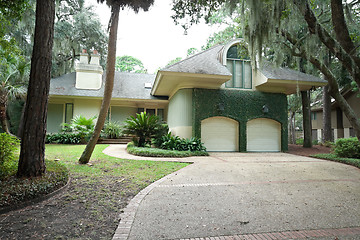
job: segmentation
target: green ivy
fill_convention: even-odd
[[[215,90],[205,89],[193,89],[193,135],[197,137],[201,137],[201,121],[210,117],[221,116],[233,119],[239,122],[239,151],[244,152],[246,151],[246,125],[249,120],[260,118],[268,118],[277,121],[281,124],[281,151],[288,151],[287,110],[287,99],[285,94],[269,93],[254,91],[243,91],[236,89],[219,89]],[[269,111],[264,114],[263,106],[267,107]]]

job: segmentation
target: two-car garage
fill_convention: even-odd
[[[208,151],[239,151],[239,144],[243,144],[239,140],[239,122],[230,118],[224,117],[211,117],[201,121],[201,139]],[[246,150],[254,152],[277,152],[281,151],[281,126],[279,122],[271,119],[262,118],[259,118],[248,121],[246,124]]]

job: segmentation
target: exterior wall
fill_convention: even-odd
[[[235,120],[239,122],[239,151],[246,151],[246,125],[249,120],[259,118],[268,118],[277,121],[281,124],[281,151],[288,151],[288,136],[287,101],[286,95],[282,94],[268,93],[253,91],[247,91],[224,89],[215,90],[199,89],[193,89],[193,135],[199,137],[201,136],[201,121],[210,117],[219,116],[227,117]],[[262,107],[266,105],[268,107],[269,111],[265,114]],[[169,104],[169,111],[171,107]]]
[[[96,116],[97,117],[99,113],[101,105],[101,100],[85,99],[74,99],[74,111],[73,115],[74,117],[80,115],[81,115],[87,118],[92,118],[90,117]]]
[[[360,118],[360,97],[357,97],[357,94],[352,94],[347,100],[347,101],[354,111],[357,117]],[[349,121],[345,115],[344,113],[343,115],[343,122],[344,128],[351,128],[351,125]]]
[[[170,131],[174,134],[180,137],[189,138],[192,136],[192,123],[193,113],[192,106],[193,108],[192,101],[192,89],[181,89],[170,99],[168,107],[167,118],[167,122],[169,126]]]
[[[112,106],[111,105],[110,115],[110,119],[112,122],[116,121],[120,123],[121,124],[130,116],[135,116],[135,115],[137,112],[137,108],[131,107]]]
[[[321,111],[315,111],[317,112],[312,112],[312,129],[322,129],[323,127],[323,112]]]
[[[98,73],[88,72],[82,72],[78,71],[77,73],[76,71],[76,85],[75,87],[79,89],[90,89],[97,90],[101,88],[102,80],[102,74]]]
[[[47,133],[55,133],[60,131],[61,129],[61,124],[63,123],[64,115],[64,104],[58,104],[50,103],[49,105],[48,103],[48,107],[47,126]]]

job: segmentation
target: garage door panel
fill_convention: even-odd
[[[247,151],[281,151],[281,127],[280,123],[270,119],[258,118],[260,119],[253,119],[247,123]]]
[[[238,151],[238,122],[229,118],[221,117],[214,117],[203,120],[201,123],[201,139],[208,151]]]

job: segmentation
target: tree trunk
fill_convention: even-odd
[[[293,0],[294,5],[296,5],[300,12],[303,16],[305,21],[307,22],[308,28],[311,34],[316,34],[321,42],[328,48],[330,52],[336,56],[342,64],[349,72],[359,88],[360,88],[360,63],[359,59],[356,55],[356,52],[350,54],[344,50],[344,41],[339,43],[339,42],[335,40],[317,20],[317,19],[309,4],[308,0],[306,1]],[[333,16],[333,22],[337,22],[341,20],[339,20]],[[342,30],[341,34],[345,33]],[[347,49],[348,45],[345,46]]]
[[[55,5],[55,0],[37,0],[36,5],[36,18],[33,50],[31,62],[31,68],[24,119],[24,128],[22,136],[20,156],[17,175],[19,177],[32,177],[41,176],[45,171],[45,164],[44,160],[45,150],[46,123],[47,117],[47,108],[49,91],[51,74],[51,64],[54,29]]]
[[[311,148],[312,146],[311,126],[310,107],[310,96],[309,91],[301,91],[302,102],[303,114],[303,124],[304,136],[304,140],[303,147],[306,148]]]
[[[113,89],[115,73],[116,51],[117,34],[119,13],[120,9],[120,5],[112,4],[112,13],[110,21],[111,21],[109,37],[107,62],[106,69],[106,79],[105,84],[104,95],[101,107],[93,135],[91,136],[90,140],[87,145],[79,160],[79,163],[84,164],[88,163],[95,147],[106,119],[107,114],[110,104]]]
[[[322,139],[324,143],[328,141],[332,141],[332,137],[331,120],[331,97],[329,91],[329,87],[328,85],[324,87],[323,88],[323,134]]]
[[[295,112],[292,112],[291,110],[290,115],[289,123],[290,135],[290,142],[291,144],[295,144],[296,143],[295,128],[295,122],[294,124],[295,116]]]
[[[2,94],[1,93],[0,100],[0,120],[2,129],[5,133],[10,134],[11,134],[9,129],[9,125],[7,119],[6,110],[7,112],[7,96],[5,95],[6,93]]]

